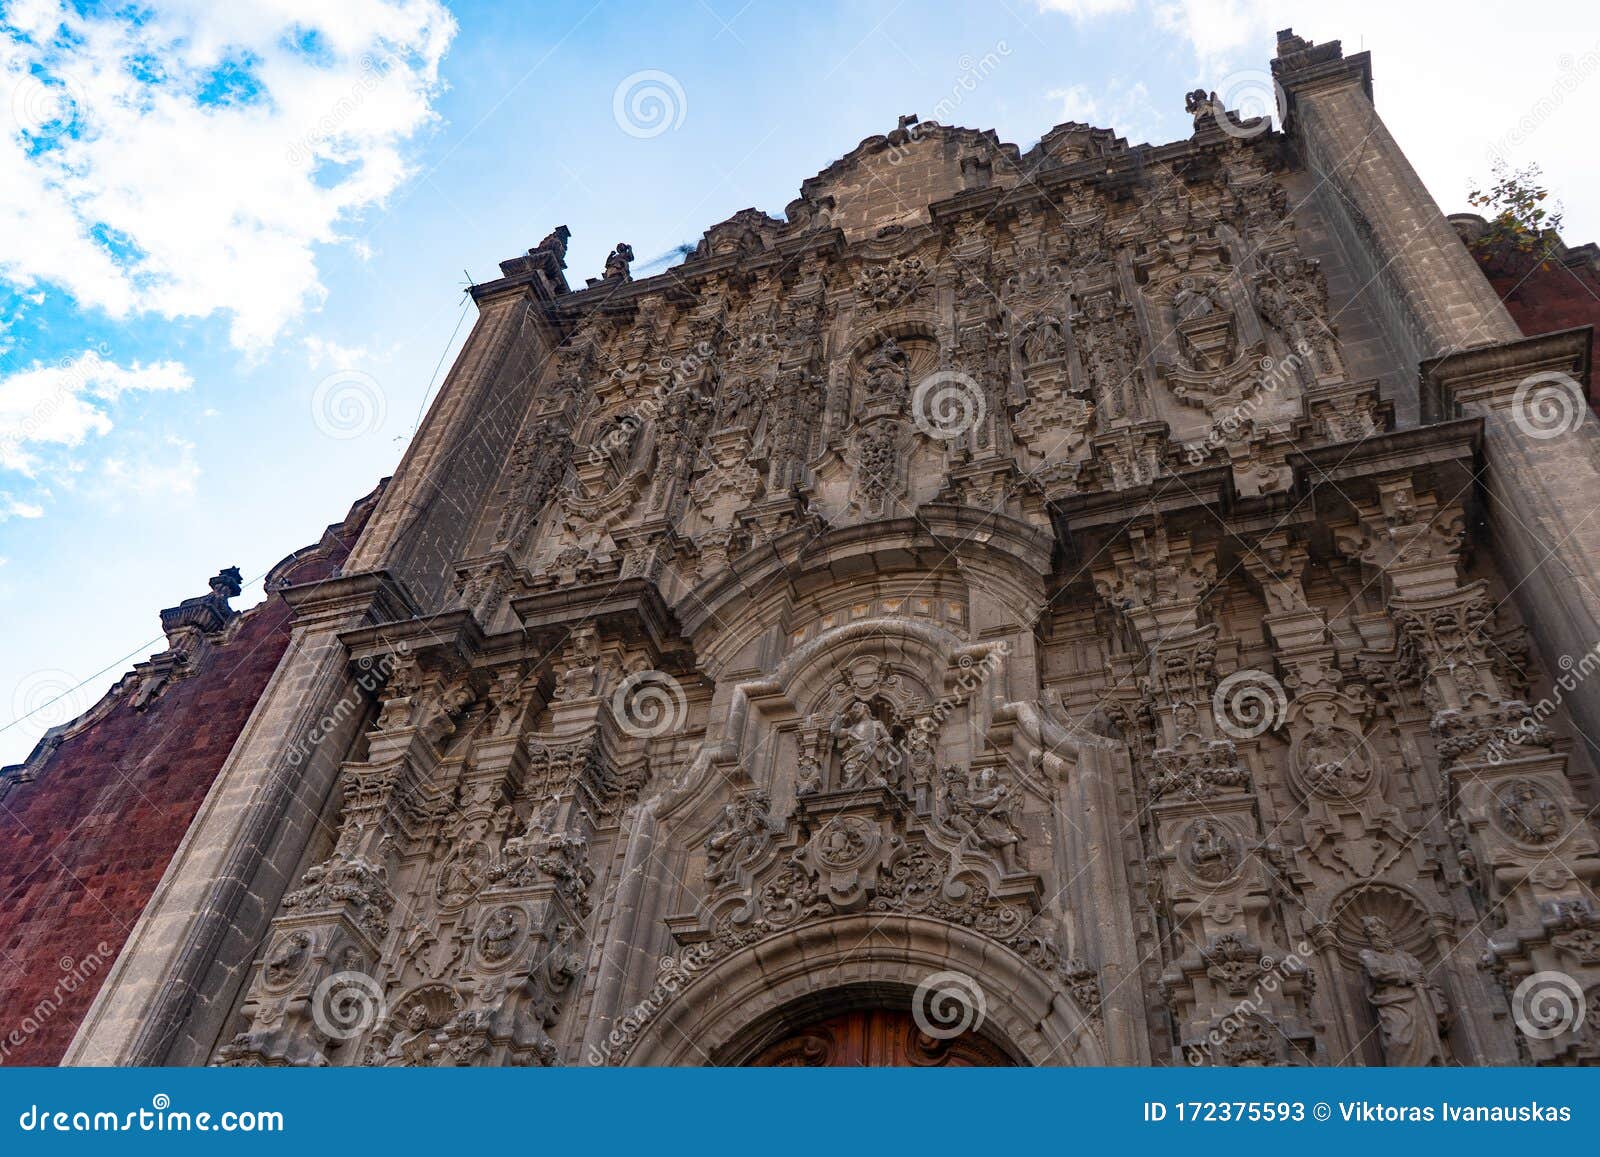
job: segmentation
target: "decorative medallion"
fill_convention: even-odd
[[[1209,818],[1200,818],[1190,825],[1185,834],[1182,846],[1181,859],[1186,869],[1197,879],[1207,883],[1221,883],[1236,874],[1242,859],[1242,853],[1237,838],[1225,824]]]
[[[280,989],[288,986],[303,970],[308,960],[313,942],[309,934],[303,931],[296,931],[283,936],[276,944],[268,956],[264,967],[263,976],[266,986],[273,989]]]
[[[857,867],[866,861],[875,849],[879,838],[879,826],[860,816],[838,816],[828,822],[817,835],[815,843],[817,861],[821,866],[838,871]]]
[[[1540,783],[1527,779],[1516,779],[1500,787],[1496,793],[1497,806],[1496,813],[1498,824],[1505,833],[1521,843],[1543,846],[1554,842],[1560,838],[1565,828],[1565,816],[1560,806]]]
[[[523,935],[526,922],[525,913],[516,906],[508,905],[496,909],[487,919],[477,938],[478,954],[481,961],[491,966],[501,964],[510,959]]]
[[[1317,725],[1295,742],[1293,756],[1295,769],[1305,787],[1311,794],[1324,799],[1353,799],[1364,794],[1374,782],[1374,766],[1362,737],[1352,729],[1335,725]]]

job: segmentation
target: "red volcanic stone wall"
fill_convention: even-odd
[[[1521,266],[1485,265],[1485,273],[1517,323],[1528,336],[1590,325],[1600,327],[1600,271],[1591,245],[1559,257],[1553,257],[1544,263],[1524,262]]]
[[[199,658],[190,674],[170,682],[143,710],[131,704],[138,678],[126,678],[89,715],[103,714],[41,759],[31,759],[21,781],[0,786],[0,1064],[38,1065],[59,1063],[111,965],[145,906],[288,645],[291,609],[277,592],[241,615]],[[330,528],[319,547],[298,553],[275,570],[273,578],[299,584],[326,578],[343,562],[376,498],[359,502],[345,522]]]
[[[1591,243],[1571,249],[1552,237],[1549,255],[1543,260],[1517,253],[1494,253],[1471,249],[1484,273],[1525,336],[1532,336],[1586,326],[1600,327],[1600,249]],[[1451,218],[1459,234],[1470,243],[1486,227],[1481,217],[1462,213]],[[1596,404],[1594,383],[1590,384],[1591,406]]]

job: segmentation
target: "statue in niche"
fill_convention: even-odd
[[[902,784],[913,797],[919,811],[931,804],[931,797],[936,749],[936,737],[932,717],[924,717],[913,722],[906,732],[905,743],[909,767],[909,784]]]
[[[1377,916],[1362,917],[1361,925],[1370,945],[1358,955],[1368,982],[1368,999],[1377,1013],[1385,1061],[1389,1066],[1437,1066],[1446,1064],[1442,1033],[1448,1010],[1441,991],[1430,983],[1419,959],[1396,944],[1388,923]]]
[[[428,1010],[425,1005],[419,1003],[413,1005],[405,1014],[402,1028],[396,1032],[383,1053],[382,1066],[389,1067],[421,1066],[428,1063],[436,1050],[433,1043],[433,1031]]]
[[[865,365],[866,395],[869,402],[884,400],[903,400],[909,391],[909,365],[907,356],[892,337],[881,344]]]
[[[642,426],[640,419],[632,414],[625,414],[618,418],[604,430],[599,440],[599,446],[616,475],[621,477],[631,462]]]
[[[857,698],[829,728],[840,758],[840,786],[844,788],[863,786],[888,786],[890,772],[896,759],[892,735],[886,725],[874,715],[869,705]]]
[[[724,402],[722,418],[718,428],[724,429],[754,431],[761,417],[763,397],[758,384],[745,378],[733,383],[729,389]]]
[[[943,801],[947,823],[962,835],[963,845],[997,856],[1006,875],[1017,872],[1017,849],[1020,841],[1011,812],[1011,791],[994,769],[986,767],[979,771],[975,782],[969,786],[966,773],[956,766],[949,766],[943,772],[945,783]]]
[[[1065,344],[1060,325],[1054,318],[1044,318],[1029,325],[1021,338],[1021,352],[1024,365],[1033,366],[1060,358],[1064,352]]]

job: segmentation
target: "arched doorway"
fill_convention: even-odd
[[[1012,1065],[1106,1065],[1107,1057],[1099,1026],[1057,982],[1007,946],[974,931],[923,915],[864,912],[813,920],[695,967],[693,979],[669,994],[664,1004],[639,1007],[646,1014],[618,1027],[605,1049],[618,1062],[636,1066],[747,1065],[813,1026],[836,1017],[878,1009],[911,1012],[917,987],[936,973],[959,970],[978,984],[984,1008],[980,1040],[1000,1050]]]
[[[752,1067],[1009,1067],[1015,1063],[996,1045],[971,1031],[945,1040],[924,1033],[909,1012],[869,1007],[812,1023],[760,1051],[747,1064]]]

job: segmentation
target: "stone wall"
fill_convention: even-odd
[[[1560,490],[1600,462],[1586,435],[1530,449],[1506,406],[1530,372],[1587,375],[1587,347],[1569,335],[1524,340],[1372,109],[1367,60],[1284,33],[1274,69],[1291,102],[1283,134],[1191,93],[1192,136],[1154,148],[1069,122],[1025,152],[986,133],[902,120],[808,180],[782,219],[749,208],[712,227],[680,267],[635,281],[626,244],[580,289],[566,282],[564,228],[473,291],[483,316],[342,576],[295,593],[300,647],[285,660],[68,1055],[73,1063],[374,1064],[742,1063],[822,1018],[960,988],[970,1028],[1014,1061],[1037,1064],[1494,1064],[1593,1060],[1600,1040],[1589,1025],[1549,1039],[1525,1032],[1526,980],[1556,972],[1596,1002],[1594,784],[1590,754],[1575,744],[1597,692],[1580,686],[1554,711],[1552,677],[1597,665],[1586,585],[1525,629],[1526,597],[1562,580],[1533,562],[1543,532],[1577,516]],[[360,701],[312,760],[296,760],[290,737]],[[1587,585],[1597,576],[1581,526],[1561,564]]]
[[[376,493],[356,504],[344,521],[329,528],[320,543],[287,557],[269,574],[267,599],[242,613],[231,612],[225,575],[220,592],[163,613],[172,646],[134,669],[83,717],[48,733],[25,763],[0,770],[0,953],[0,1054],[6,1064],[57,1063],[155,888],[289,643],[292,614],[279,588],[324,580],[339,567],[376,501]]]

